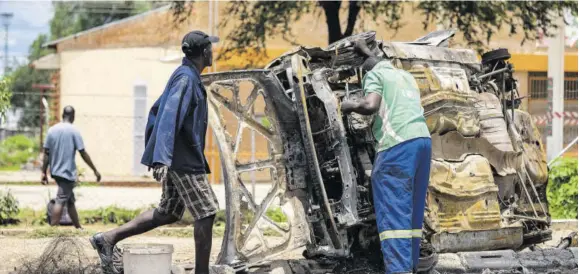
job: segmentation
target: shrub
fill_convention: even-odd
[[[554,219],[577,219],[578,215],[578,160],[575,158],[564,158],[557,161],[551,169],[549,173],[549,180],[547,188],[547,196],[549,203],[549,207],[551,215]]]
[[[37,156],[39,149],[38,143],[34,140],[27,137],[23,135],[15,135],[4,140],[0,142],[0,165],[5,166],[11,166],[15,165],[18,166],[26,163],[29,158],[33,158]]]
[[[19,221],[15,218],[19,213],[19,209],[18,202],[14,196],[9,192],[9,191],[5,193],[0,191],[0,225],[4,225],[17,223]]]

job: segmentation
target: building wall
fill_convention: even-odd
[[[133,95],[134,85],[139,83],[147,85],[147,108],[141,115],[146,115],[147,111],[164,89],[166,81],[175,68],[175,64],[166,64],[158,60],[165,55],[165,50],[153,48],[127,48],[123,49],[105,49],[74,51],[66,51],[61,53],[60,85],[61,101],[61,106],[72,105],[76,110],[76,119],[75,124],[81,132],[87,149],[98,169],[105,175],[126,175],[131,173],[133,162],[134,125],[135,121],[134,105],[135,99]],[[80,158],[76,160],[80,167],[86,168],[84,162]]]

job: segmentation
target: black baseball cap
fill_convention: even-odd
[[[206,44],[219,42],[219,38],[215,36],[210,36],[205,33],[197,30],[195,31],[190,32],[183,37],[182,44],[182,50],[197,48],[201,47],[206,45]]]

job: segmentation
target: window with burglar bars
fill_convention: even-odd
[[[547,72],[529,72],[528,84],[529,92],[530,99],[547,99],[548,94],[547,93]],[[564,92],[565,100],[578,100],[578,74],[573,72],[565,72],[564,81]]]

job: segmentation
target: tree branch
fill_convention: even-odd
[[[417,9],[422,11],[426,18],[423,22],[425,29],[431,24],[444,24],[451,28],[455,28],[462,33],[467,45],[473,47],[480,53],[484,52],[493,36],[503,27],[507,27],[511,36],[521,32],[524,36],[522,42],[540,39],[540,32],[550,37],[550,32],[557,28],[557,18],[562,17],[565,10],[569,10],[573,15],[577,16],[577,1],[555,1],[551,2],[531,1],[487,1],[467,2],[445,1],[424,1],[417,4]]]

